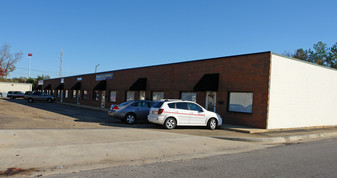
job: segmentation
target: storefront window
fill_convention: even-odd
[[[60,90],[57,90],[57,97],[60,97]]]
[[[164,92],[153,92],[152,95],[152,101],[156,102],[157,101],[164,98]]]
[[[253,94],[253,93],[246,92],[248,93],[242,92],[230,92],[229,95],[229,100],[228,111],[237,112],[248,113],[252,113]]]
[[[99,95],[100,97],[99,92],[98,89],[97,91],[96,89],[93,93],[93,97],[95,101],[99,101]]]
[[[68,90],[65,90],[65,98],[68,98]]]
[[[83,100],[87,100],[87,94],[88,96],[87,90],[83,90]]]
[[[134,100],[134,98],[135,92],[133,91],[127,91],[126,101]]]
[[[141,100],[145,100],[145,91],[140,91],[140,94],[139,99]]]
[[[72,97],[72,98],[76,98],[76,90],[73,90]]]
[[[110,91],[110,100],[108,101],[112,102],[116,102],[116,91]]]
[[[196,92],[182,92],[181,95],[181,99],[183,100],[196,102]]]

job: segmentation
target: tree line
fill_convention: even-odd
[[[302,60],[306,61],[325,66],[337,69],[337,42],[333,45],[330,47],[326,44],[320,41],[318,43],[314,44],[312,50],[311,48],[307,49],[300,48],[294,51],[296,52],[293,53],[289,52],[285,52],[284,55]]]

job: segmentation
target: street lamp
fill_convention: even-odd
[[[95,73],[97,73],[97,69],[100,64],[97,64],[95,67]]]

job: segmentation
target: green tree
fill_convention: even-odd
[[[298,48],[295,52],[291,57],[293,57],[301,60],[305,60],[305,62],[308,58],[308,51],[307,50],[303,50],[301,47],[299,50]]]
[[[40,77],[40,75],[36,77],[38,78],[28,78],[26,81],[26,83],[32,83],[32,88],[35,89],[39,86],[36,85],[38,85],[38,81],[43,80],[50,79],[50,76],[48,75],[43,75],[43,73]]]
[[[329,55],[327,63],[329,67],[336,68],[337,70],[337,41],[330,49]]]
[[[316,44],[313,45],[313,50],[309,49],[309,61],[317,64],[324,65],[326,66],[327,64],[328,59],[329,49],[326,44],[320,41]]]
[[[289,53],[289,52],[284,54],[288,56],[296,58],[302,60],[333,68],[337,68],[337,43],[335,43],[332,47],[328,47],[327,44],[324,43],[320,41],[319,42],[313,45],[313,49],[311,49],[305,50],[301,48],[296,50],[293,54]]]

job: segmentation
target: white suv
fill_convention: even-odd
[[[179,100],[159,100],[150,110],[148,117],[148,121],[154,123],[164,125],[168,129],[173,129],[177,126],[207,126],[212,130],[216,128],[217,126],[222,125],[222,118],[216,113],[208,111],[196,103],[195,102]]]

